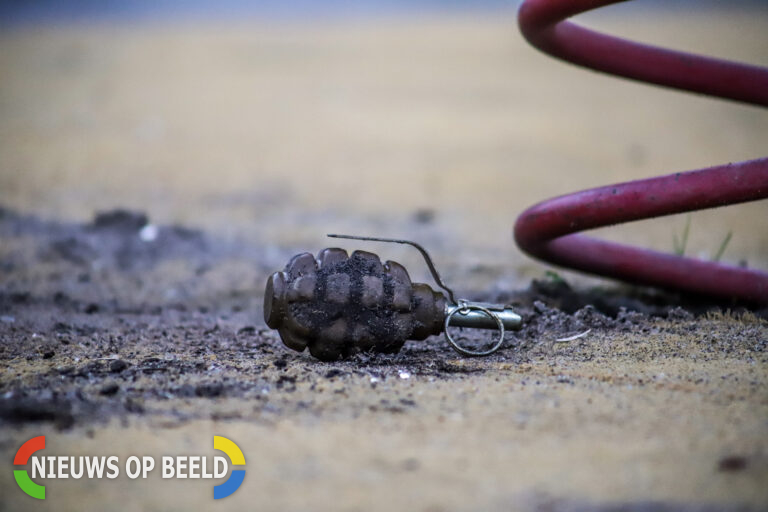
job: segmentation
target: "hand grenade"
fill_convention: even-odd
[[[337,248],[324,249],[315,257],[308,252],[294,256],[283,271],[272,274],[267,282],[264,301],[264,317],[268,326],[278,331],[285,346],[301,352],[307,348],[314,357],[325,361],[338,360],[360,352],[397,353],[407,340],[421,340],[444,331],[454,348],[464,355],[487,355],[501,346],[505,328],[520,328],[521,319],[510,308],[453,300],[453,292],[444,286],[427,253],[417,244],[407,241],[361,237],[348,238],[406,243],[417,247],[424,255],[436,281],[447,291],[451,300],[426,284],[412,282],[406,269],[399,263],[391,261],[382,262],[376,254],[358,250],[349,255],[345,250]],[[500,334],[496,347],[488,351],[477,352],[459,347],[447,332],[448,324],[468,327],[499,328]]]

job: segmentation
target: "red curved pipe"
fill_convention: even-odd
[[[634,283],[726,298],[768,303],[768,273],[632,247],[573,234],[579,231],[631,221],[768,198],[768,158],[595,188],[547,200],[528,209],[518,217],[513,234],[519,247],[530,255],[558,265]],[[564,21],[567,17],[622,0],[525,0],[521,6],[518,18],[521,31],[528,41],[540,50],[573,63],[615,75],[656,84],[768,107],[768,69],[652,47],[597,33]]]

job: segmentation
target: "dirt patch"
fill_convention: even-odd
[[[682,356],[705,360],[750,353],[763,357],[768,339],[764,310],[723,313],[718,305],[680,300],[659,293],[573,290],[561,278],[534,282],[528,290],[504,296],[480,296],[478,300],[495,300],[516,305],[525,319],[523,330],[511,334],[505,348],[488,359],[460,359],[440,337],[409,343],[397,354],[358,354],[347,360],[325,364],[285,348],[261,318],[260,298],[267,273],[279,267],[257,266],[249,282],[233,290],[213,269],[259,256],[259,247],[223,242],[201,231],[177,226],[154,226],[143,213],[120,210],[98,213],[91,223],[81,225],[45,221],[5,210],[0,213],[0,235],[3,239],[3,288],[0,297],[0,334],[4,339],[0,354],[9,369],[0,380],[0,418],[9,425],[49,422],[62,429],[133,415],[158,416],[174,422],[213,417],[217,414],[199,403],[224,399],[254,401],[253,412],[236,412],[233,417],[252,417],[275,403],[265,397],[279,397],[282,409],[305,413],[315,405],[291,397],[299,385],[308,390],[351,377],[368,379],[372,387],[385,379],[425,378],[447,380],[492,372],[502,365],[521,365],[546,362],[554,357],[577,361],[629,357],[637,361]],[[396,413],[416,404],[409,398],[371,406]],[[683,339],[696,336],[696,343],[636,342],[638,335],[658,340]],[[465,329],[460,336],[480,345],[488,333]],[[208,294],[195,294],[204,286]]]
[[[735,310],[643,290],[575,290],[556,275],[534,283],[526,290],[471,297],[514,304],[524,318],[524,329],[510,334],[505,347],[489,358],[461,359],[440,336],[406,344],[398,354],[361,353],[343,361],[324,363],[283,346],[276,332],[265,327],[260,307],[266,276],[285,265],[294,250],[278,250],[185,227],[154,225],[145,214],[121,210],[98,213],[89,224],[60,223],[3,210],[0,216],[0,358],[5,369],[0,376],[0,448],[9,457],[23,439],[46,431],[53,450],[66,441],[68,449],[132,453],[138,444],[181,451],[180,438],[206,442],[201,433],[225,431],[258,459],[254,480],[242,499],[257,495],[274,509],[356,510],[360,505],[392,501],[386,490],[395,483],[421,495],[425,509],[505,509],[508,502],[529,510],[749,510],[768,502],[761,482],[768,473],[766,415],[768,323],[764,311]],[[58,507],[97,508],[132,487],[88,489],[47,483]],[[133,503],[145,508],[192,507],[207,498],[190,489],[180,495],[158,480]],[[456,334],[466,343],[482,346],[489,334],[466,329]],[[656,492],[634,486],[637,471],[656,481]],[[281,488],[287,475],[302,482],[302,494]],[[693,452],[678,449],[681,435],[700,448]],[[17,492],[4,493],[11,509],[22,506]],[[612,467],[611,490],[604,487],[605,463]],[[413,502],[403,495],[395,505],[406,508]],[[568,470],[572,476],[553,480],[551,474]],[[506,471],[516,472],[514,486],[504,479]],[[323,499],[329,487],[338,499]],[[11,488],[14,482],[0,479],[0,486]]]

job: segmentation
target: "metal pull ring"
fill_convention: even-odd
[[[475,304],[468,304],[460,300],[458,306],[451,308],[446,316],[444,326],[444,334],[446,339],[457,352],[462,355],[471,357],[486,356],[490,355],[497,351],[503,345],[505,334],[504,324],[500,316],[494,313],[488,308]],[[454,340],[449,331],[449,327],[451,320],[456,313],[465,314],[472,310],[481,311],[491,318],[494,319],[498,327],[499,333],[498,339],[492,347],[484,351],[479,351],[465,348],[460,345]]]

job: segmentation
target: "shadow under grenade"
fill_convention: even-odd
[[[331,248],[321,250],[316,259],[310,252],[294,256],[283,271],[272,274],[267,282],[264,301],[264,316],[268,327],[277,329],[284,345],[300,352],[307,348],[314,357],[326,361],[337,360],[362,352],[397,353],[407,340],[420,340],[443,332],[455,350],[466,356],[487,355],[496,351],[503,343],[505,329],[520,329],[522,319],[507,307],[454,299],[454,293],[443,284],[427,252],[418,244],[404,240],[328,235],[333,237],[402,243],[414,246],[421,252],[437,284],[447,292],[448,296],[422,283],[413,283],[404,267],[395,261],[382,262],[376,254],[357,250],[350,255],[343,249]],[[499,336],[493,347],[484,351],[477,351],[459,346],[446,329],[450,326],[499,329]]]

